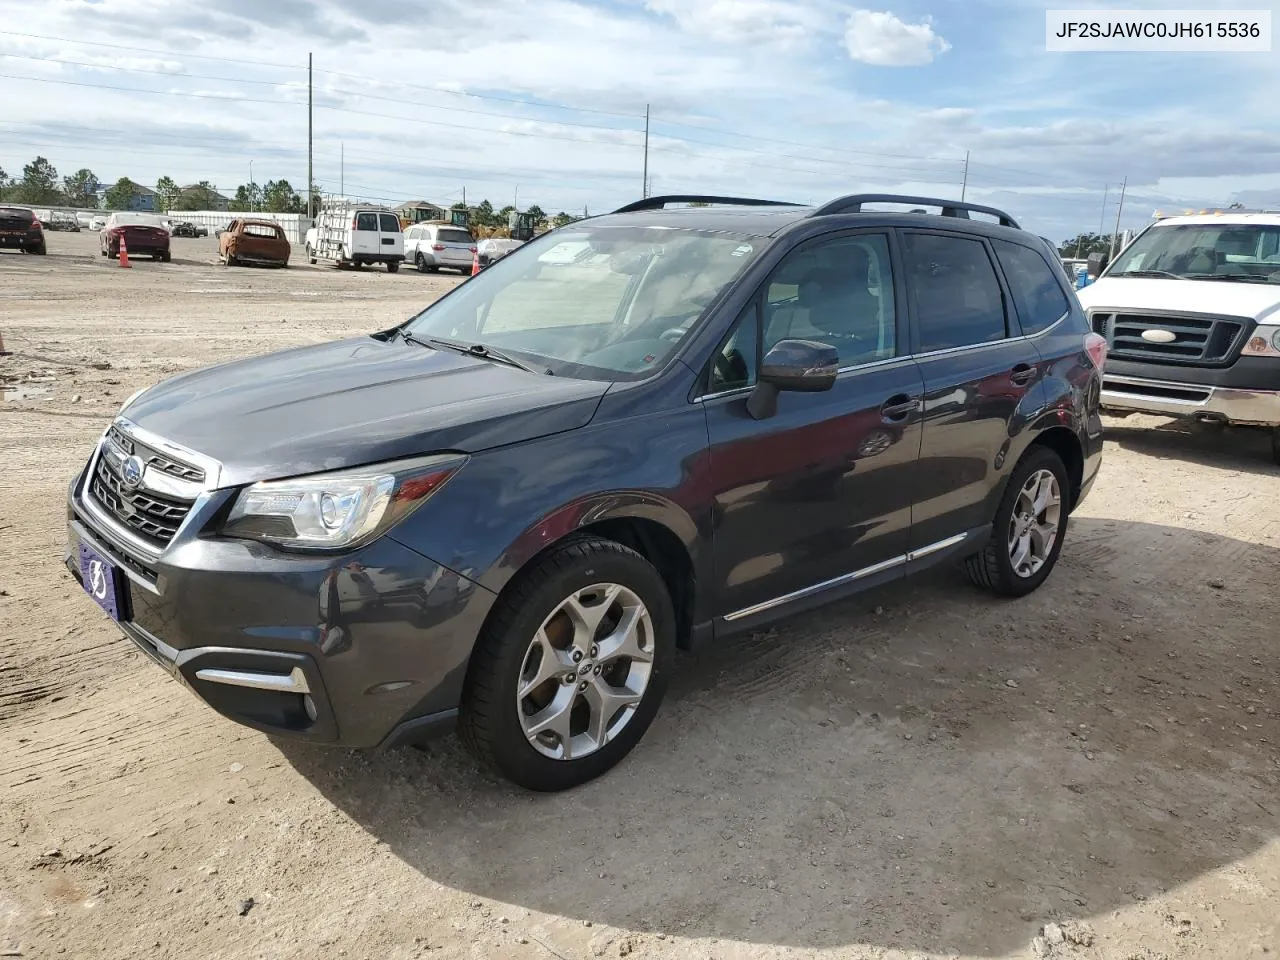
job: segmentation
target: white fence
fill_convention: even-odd
[[[236,218],[247,218],[265,220],[277,223],[284,231],[291,244],[300,245],[304,243],[306,231],[312,226],[312,219],[300,214],[257,212],[199,211],[172,211],[162,216],[175,222],[188,222],[208,228],[211,237],[217,230],[223,229]]]

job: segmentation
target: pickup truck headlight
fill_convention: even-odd
[[[319,550],[350,549],[370,541],[418,507],[460,468],[467,458],[457,454],[444,454],[385,463],[305,477],[256,483],[241,491],[220,533],[228,537],[259,540],[284,549]]]
[[[1259,325],[1254,331],[1242,352],[1242,355],[1280,357],[1280,326]]]

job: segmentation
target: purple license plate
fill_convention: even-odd
[[[113,620],[119,621],[120,617],[117,572],[111,564],[91,548],[82,543],[79,546],[79,558],[82,584],[85,589]]]

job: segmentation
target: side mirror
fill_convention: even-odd
[[[754,419],[765,419],[776,414],[779,391],[802,392],[821,392],[831,389],[837,378],[839,367],[838,350],[829,345],[807,340],[790,339],[779,341],[763,359],[757,385],[747,400],[747,410]]]
[[[1096,279],[1107,268],[1109,261],[1108,253],[1096,252],[1090,254],[1087,259],[1087,272],[1090,277]]]

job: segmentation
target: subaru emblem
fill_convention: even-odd
[[[130,456],[123,461],[121,469],[122,481],[125,486],[131,489],[138,487],[142,480],[144,467],[142,462],[137,456]]]

